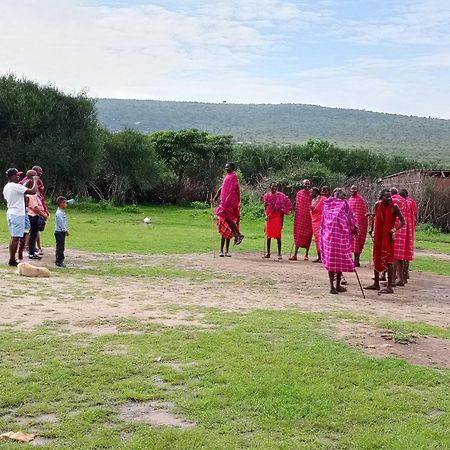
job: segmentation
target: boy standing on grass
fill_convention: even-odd
[[[67,199],[64,197],[57,197],[57,209],[55,217],[55,229],[56,251],[56,256],[55,263],[57,267],[65,267],[64,261],[65,241],[66,236],[69,236],[69,232],[67,223],[67,219],[65,211],[67,207]]]

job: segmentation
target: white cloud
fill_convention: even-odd
[[[78,91],[85,87],[95,97],[141,98],[180,100],[252,102],[257,103],[296,102],[448,117],[449,92],[442,90],[442,83],[433,83],[434,72],[450,67],[450,52],[438,43],[429,54],[407,58],[374,57],[367,53],[324,67],[326,62],[309,63],[310,70],[297,54],[294,45],[299,45],[299,54],[307,52],[317,36],[326,39],[327,33],[344,40],[379,42],[400,42],[398,37],[409,27],[410,36],[402,41],[428,35],[435,41],[439,29],[444,28],[450,9],[441,2],[424,0],[402,8],[395,17],[384,23],[373,20],[366,34],[363,22],[344,22],[342,33],[333,17],[332,8],[337,8],[338,2],[321,0],[311,8],[289,0],[239,0],[183,1],[176,9],[158,5],[149,0],[147,4],[112,6],[96,6],[92,0],[0,0],[0,27],[2,34],[0,49],[0,73],[13,72],[43,83],[51,82],[67,91]],[[290,72],[276,66],[279,60],[290,67]],[[273,57],[281,52],[286,55],[282,61]],[[289,51],[285,51],[284,43],[290,44]],[[421,23],[420,14],[427,19]]]
[[[386,15],[355,21],[346,21],[334,24],[334,33],[341,38],[354,42],[365,44],[416,45],[446,46],[450,45],[450,36],[449,32],[450,22],[450,2],[446,0],[414,0],[410,1],[404,1],[399,4],[394,3]]]

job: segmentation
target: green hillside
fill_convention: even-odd
[[[309,139],[325,139],[344,147],[361,147],[389,153],[393,151],[401,155],[438,163],[450,163],[450,120],[446,120],[370,112],[359,110],[341,109],[299,104],[215,104],[188,102],[174,102],[143,100],[98,99],[97,106],[100,122],[106,127],[112,130],[120,130],[126,127],[133,128],[141,131],[174,130],[185,128],[197,128],[213,133],[223,133],[233,135],[236,141],[253,142],[301,143]]]

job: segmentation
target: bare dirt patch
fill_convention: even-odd
[[[50,279],[27,279],[19,276],[11,269],[0,269],[0,285],[2,308],[0,325],[28,329],[50,322],[69,333],[109,334],[120,331],[133,332],[120,324],[122,320],[131,318],[162,326],[178,326],[196,329],[213,327],[202,309],[211,307],[226,311],[248,311],[254,309],[289,309],[318,312],[327,311],[366,313],[398,320],[413,320],[446,327],[450,326],[450,277],[414,272],[407,287],[396,289],[394,295],[380,297],[374,292],[367,292],[363,300],[354,274],[347,274],[348,293],[333,296],[328,293],[327,274],[320,265],[302,261],[294,262],[262,259],[259,253],[236,252],[232,258],[217,258],[210,254],[171,255],[99,254],[69,250],[67,255],[69,264],[76,268],[91,267],[106,262],[133,268],[141,265],[178,267],[190,271],[206,271],[218,274],[218,278],[199,281],[186,277],[141,277],[97,275],[60,271]],[[371,283],[372,270],[367,265],[358,271],[363,284]],[[52,261],[51,252],[48,248],[42,263],[50,268]],[[0,250],[0,258],[7,258],[7,249],[4,245]]]
[[[406,360],[414,364],[443,367],[450,367],[450,340],[427,336],[414,335],[407,339],[401,338],[405,343],[396,342],[396,333],[391,330],[381,329],[368,324],[358,323],[347,321],[341,321],[333,325],[335,326],[334,334],[338,339],[343,340],[354,346],[358,346],[371,355],[383,357],[390,356],[398,357]]]
[[[124,404],[119,409],[119,416],[122,420],[134,422],[140,422],[156,426],[164,426],[182,428],[190,428],[194,426],[194,423],[173,413],[174,408],[174,404],[169,402],[151,401],[146,402],[132,402]]]

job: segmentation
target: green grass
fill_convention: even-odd
[[[320,331],[321,315],[270,311],[244,314],[212,313],[208,319],[219,327],[215,330],[190,330],[156,327],[146,334],[121,334],[97,337],[83,335],[61,336],[53,329],[40,328],[33,332],[4,331],[0,333],[0,430],[27,430],[35,425],[39,435],[54,439],[46,448],[63,449],[192,449],[196,448],[303,449],[354,448],[363,449],[441,449],[450,446],[448,403],[450,372],[411,365],[397,358],[373,358],[342,343],[336,342]],[[173,401],[177,406],[177,412],[197,424],[194,428],[184,430],[151,426],[119,420],[116,407],[126,402],[153,399]],[[56,414],[57,422],[40,421],[42,414]],[[164,363],[171,361],[187,364],[181,371]],[[19,448],[16,444],[0,442],[0,449]],[[153,381],[157,374],[163,383]],[[122,350],[116,354],[110,351],[116,348]]]
[[[67,247],[94,252],[104,252],[164,254],[207,252],[218,252],[219,238],[209,210],[168,205],[166,206],[129,206],[122,208],[104,208],[94,206],[89,210],[69,209],[67,213],[71,232],[66,242]],[[243,215],[241,228],[246,237],[241,247],[233,247],[232,251],[264,251],[264,219],[249,218]],[[450,234],[421,231],[417,231],[417,247],[435,251],[439,251],[450,254]],[[418,256],[413,265],[414,270],[429,271],[450,276],[450,261]],[[287,216],[285,223],[283,241],[283,253],[289,254],[292,244],[292,216]],[[45,245],[53,245],[53,216],[42,236]],[[0,230],[0,242],[7,242],[8,238],[7,231],[3,226]],[[362,256],[365,261],[369,259],[371,248],[369,240]],[[152,221],[151,225],[144,225],[143,217],[150,217]],[[311,249],[311,255],[315,255],[314,243]]]

